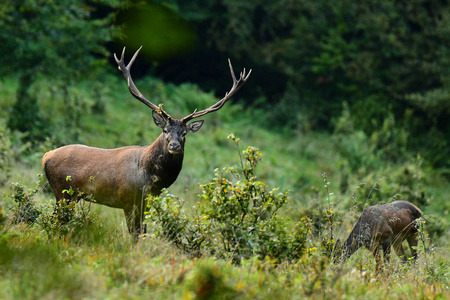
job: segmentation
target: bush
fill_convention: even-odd
[[[40,227],[51,237],[60,237],[69,236],[75,238],[85,238],[83,237],[91,238],[95,240],[99,238],[101,231],[98,230],[102,225],[101,219],[95,214],[90,211],[91,203],[87,203],[83,201],[79,201],[78,203],[70,202],[64,199],[56,205],[53,213],[51,209],[53,205],[49,203],[48,208],[46,213],[42,213],[37,221]]]
[[[168,190],[163,190],[162,194],[158,196],[148,196],[148,209],[146,212],[146,223],[152,224],[150,234],[155,237],[162,237],[174,243],[180,249],[195,256],[199,256],[200,254],[202,244],[205,239],[205,234],[201,223],[197,223],[198,219],[193,218],[192,220],[185,214],[182,208],[184,203],[182,199],[171,194],[170,194]]]
[[[269,190],[266,184],[258,180],[254,170],[261,159],[262,154],[257,148],[249,147],[241,153],[239,149],[239,139],[230,134],[229,138],[234,141],[239,151],[241,167],[230,167],[215,171],[215,177],[208,183],[201,185],[202,191],[199,201],[195,207],[194,217],[189,218],[183,212],[177,198],[166,193],[164,198],[149,196],[149,203],[148,220],[159,226],[153,231],[173,241],[175,245],[184,250],[201,252],[219,258],[228,259],[235,263],[255,255],[261,258],[268,257],[278,260],[288,259],[293,260],[300,258],[305,252],[306,246],[306,238],[310,230],[307,217],[294,224],[290,219],[278,217],[277,212],[288,201],[288,192],[279,193],[277,189]]]
[[[13,183],[13,193],[11,196],[16,205],[12,210],[12,215],[11,222],[14,224],[24,223],[29,224],[34,224],[38,218],[41,214],[41,210],[33,199],[34,195],[39,191],[39,187],[29,190],[27,190],[22,184],[18,183]]]
[[[57,237],[65,236],[70,234],[72,237],[89,236],[95,236],[99,234],[99,230],[94,230],[95,227],[100,228],[102,224],[100,219],[97,215],[93,214],[90,210],[91,203],[87,203],[83,201],[75,202],[70,202],[64,199],[54,207],[54,200],[49,201],[47,204],[40,204],[33,200],[33,198],[37,192],[41,191],[43,185],[44,177],[39,173],[37,184],[34,189],[28,189],[20,183],[13,183],[13,193],[10,197],[15,202],[15,206],[11,208],[12,213],[10,223],[15,224],[24,223],[30,225],[36,224],[50,236]],[[87,227],[94,227],[87,231]]]

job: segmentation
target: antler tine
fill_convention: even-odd
[[[128,68],[130,69],[136,58],[138,54],[139,53],[143,46],[141,45],[136,51],[128,64],[127,67]]]
[[[124,47],[121,56],[120,61],[114,52],[114,57],[119,69],[123,74],[127,82],[128,87],[130,92],[135,98],[149,107],[153,110],[169,118],[171,117],[167,113],[162,110],[161,106],[158,106],[146,99],[133,82],[130,71],[131,67],[135,60],[139,52],[142,48],[142,45],[134,54],[129,63],[125,66],[125,51],[126,47]]]
[[[233,83],[233,87],[234,85],[234,84],[236,81],[236,79],[233,67],[232,66],[231,61],[228,57],[228,61],[230,72],[232,77]],[[245,73],[245,68],[243,70]],[[242,76],[241,77],[242,79]]]
[[[227,92],[225,94],[224,98],[223,98],[208,108],[197,112],[197,109],[194,110],[194,112],[183,118],[182,121],[187,122],[188,121],[218,110],[223,107],[224,104],[245,84],[249,77],[252,71],[251,68],[248,74],[246,74],[245,67],[240,74],[239,80],[236,80],[236,77],[230,59],[228,59],[229,67],[231,75],[233,82],[231,89]]]

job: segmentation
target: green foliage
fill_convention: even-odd
[[[151,225],[148,230],[154,238],[162,237],[170,241],[180,249],[194,256],[201,256],[202,244],[205,239],[205,230],[204,226],[199,220],[189,218],[183,210],[184,201],[178,197],[170,194],[168,190],[164,190],[160,196],[148,196],[148,209],[146,212],[146,223]]]
[[[202,185],[201,202],[198,203],[198,209],[211,231],[213,243],[209,243],[208,248],[215,256],[228,258],[236,262],[256,254],[262,257],[268,256],[277,259],[298,259],[304,252],[306,237],[308,231],[307,227],[298,224],[293,226],[289,219],[278,218],[277,212],[287,201],[288,192],[278,194],[278,189],[269,190],[266,184],[260,181],[254,173],[257,165],[261,160],[262,153],[256,148],[250,146],[241,154],[241,165],[240,169],[233,167],[215,171],[215,176],[211,182]],[[233,140],[239,150],[239,139],[232,135],[228,138]],[[236,181],[234,182],[225,176],[231,173]]]
[[[116,1],[104,0],[91,2],[70,0],[62,1],[47,1],[44,6],[41,0],[17,0],[11,1],[7,0],[2,5],[2,14],[0,14],[0,25],[3,29],[0,35],[0,40],[4,46],[0,51],[0,58],[2,62],[0,71],[2,75],[9,71],[31,74],[35,73],[57,78],[75,78],[82,74],[93,76],[97,66],[106,64],[104,59],[108,54],[103,43],[110,41],[114,35],[114,29],[111,25],[113,15],[109,14],[102,18],[95,18],[93,14],[98,4],[108,7],[117,7]],[[103,59],[98,59],[95,55],[100,55]]]
[[[2,185],[6,182],[10,175],[10,169],[13,165],[14,159],[13,161],[14,153],[12,148],[12,144],[9,130],[0,125],[0,185]]]
[[[365,208],[372,205],[389,202],[395,200],[406,200],[411,202],[422,208],[429,205],[430,198],[425,191],[425,187],[426,179],[419,161],[408,163],[399,166],[369,173],[362,177],[357,187],[352,194],[352,200],[346,204],[349,206],[355,205],[360,211]]]
[[[261,108],[257,111],[232,105],[207,118],[201,133],[188,137],[184,169],[172,188],[176,195],[183,195],[184,201],[166,191],[151,203],[159,210],[147,215],[149,234],[134,245],[127,231],[122,211],[94,204],[78,203],[86,216],[73,223],[62,224],[51,218],[55,210],[50,189],[41,189],[31,199],[46,217],[29,226],[11,224],[15,202],[8,196],[1,205],[0,221],[0,299],[68,298],[73,299],[112,299],[121,298],[146,299],[190,299],[204,297],[264,299],[314,298],[321,299],[348,299],[385,298],[388,290],[389,297],[402,299],[449,298],[448,274],[448,180],[445,169],[437,172],[428,167],[426,158],[423,164],[400,158],[394,163],[384,159],[384,135],[373,141],[371,132],[361,131],[360,119],[349,100],[348,118],[342,118],[351,129],[336,131],[335,135],[309,130],[315,125],[303,114],[292,122],[301,122],[295,131],[268,131],[258,125],[267,122]],[[329,247],[337,233],[333,224],[353,225],[353,214],[348,208],[361,201],[361,208],[369,194],[354,194],[362,199],[351,200],[351,194],[357,184],[363,182],[372,174],[374,179],[364,187],[370,188],[379,179],[380,192],[386,194],[382,201],[387,202],[400,184],[410,193],[423,191],[428,205],[421,206],[425,214],[426,223],[421,235],[427,247],[419,243],[419,260],[414,264],[400,265],[395,255],[383,274],[375,276],[373,256],[362,248],[344,265],[333,264],[328,257]],[[217,219],[214,225],[200,213],[200,208],[211,209],[211,203],[202,203],[196,195],[203,191],[197,183],[212,183],[212,170],[226,164],[238,163],[241,156],[245,168],[247,161],[241,150],[238,158],[230,155],[235,145],[223,140],[223,135],[231,131],[236,131],[264,151],[264,163],[258,162],[252,173],[251,163],[245,173],[259,176],[252,183],[264,182],[281,190],[291,189],[288,200],[274,215],[264,214],[257,226],[259,239],[251,235],[250,259],[241,259],[240,266],[230,263],[237,253],[224,253]],[[82,116],[80,138],[89,144],[104,147],[113,147],[153,141],[160,132],[152,123],[150,115],[128,93],[125,82],[107,74],[101,93],[108,99],[104,114],[86,114]],[[180,110],[181,115],[214,102],[213,94],[203,92],[194,84],[166,85],[161,80],[141,79],[144,94],[157,102],[165,103],[169,112]],[[20,180],[26,187],[40,170],[42,153],[54,147],[49,140],[32,153],[22,151],[29,146],[20,142],[20,133],[4,130],[4,137],[6,169],[0,173],[13,182]],[[52,81],[40,77],[36,89],[43,110],[58,126],[54,130],[70,139],[70,129],[64,129],[62,120],[66,115],[61,88],[52,86]],[[18,77],[11,77],[1,83],[0,112],[7,118]],[[226,197],[233,198],[229,190],[246,181],[242,165],[237,164],[236,173],[220,168],[216,172],[228,182]],[[94,105],[90,92],[94,83],[89,80],[77,83],[75,92],[93,111]],[[381,124],[391,115],[383,110],[387,105],[379,103],[380,120],[374,123],[368,118],[366,124]],[[385,128],[406,128],[403,120],[396,119]],[[426,145],[431,148],[440,137],[436,130]],[[337,136],[348,144],[347,154],[343,154]],[[6,184],[0,187],[0,194],[12,194]],[[239,215],[239,210],[227,206],[228,212]],[[91,213],[98,213],[101,221],[97,223]],[[383,176],[395,174],[393,183]],[[295,106],[287,106],[285,112],[295,111]],[[223,185],[217,183],[210,187],[220,190]],[[394,140],[393,145],[399,149],[403,147]],[[328,180],[319,176],[326,171]],[[356,131],[361,138],[353,141]],[[381,145],[375,153],[371,152],[377,145]],[[405,166],[409,173],[405,176]]]
[[[151,234],[136,244],[132,244],[121,212],[98,206],[102,222],[98,225],[85,219],[79,219],[79,227],[75,224],[49,223],[46,231],[41,224],[45,219],[41,219],[32,226],[9,226],[0,231],[0,285],[8,288],[0,289],[0,297],[5,299],[18,298],[115,298],[124,296],[147,300],[150,292],[154,299],[215,297],[277,299],[305,297],[316,298],[383,298],[388,290],[390,297],[417,299],[425,297],[448,298],[448,260],[446,256],[447,244],[445,239],[428,236],[429,218],[421,236],[428,245],[423,248],[419,242],[419,259],[415,265],[400,265],[395,258],[385,267],[386,274],[375,276],[373,257],[366,251],[359,251],[346,265],[337,265],[331,262],[325,251],[329,245],[329,238],[336,235],[332,225],[348,219],[348,209],[334,206],[333,184],[327,175],[322,178],[326,188],[321,188],[317,196],[319,204],[295,206],[290,201],[283,205],[273,217],[261,218],[259,226],[259,250],[237,265],[225,260],[214,258],[221,253],[210,251],[210,246],[221,251],[218,228],[214,229],[200,212],[200,206],[211,208],[210,204],[198,204],[186,213],[189,199],[185,203],[175,196],[165,192],[149,204],[152,213],[147,215],[148,227]],[[234,168],[239,178],[224,169],[216,172],[228,181],[227,189],[236,187],[237,182],[246,180],[242,166]],[[247,174],[254,177],[264,164],[258,162],[255,169],[240,151]],[[309,209],[304,220],[300,222],[287,221],[283,216],[285,208],[299,217],[303,216],[304,209]],[[52,216],[54,205],[51,200],[47,207],[41,206],[45,216]],[[320,224],[318,228],[309,228],[314,215]],[[232,260],[235,252],[219,256]],[[38,192],[34,198],[44,198],[49,197]],[[271,158],[264,151],[264,163]],[[221,190],[223,185],[215,183],[214,187]],[[199,245],[194,251],[188,244]],[[162,237],[170,239],[172,243],[166,243]],[[257,154],[258,150],[254,149],[248,153]],[[180,247],[187,255],[175,249]],[[195,241],[189,237],[201,237]],[[90,207],[83,206],[86,213]],[[397,287],[391,286],[394,280]],[[229,199],[234,194],[228,193]]]
[[[22,184],[18,183],[13,183],[13,193],[11,197],[14,201],[16,206],[12,209],[12,223],[16,224],[21,223],[31,224],[35,223],[41,214],[41,211],[37,203],[32,199],[39,190],[38,187],[31,190],[27,190]]]
[[[57,145],[85,142],[82,134],[85,124],[85,120],[87,116],[97,117],[106,112],[106,106],[105,99],[110,99],[117,92],[113,87],[117,86],[121,87],[118,83],[118,79],[114,77],[115,73],[107,74],[102,74],[109,83],[106,85],[101,82],[92,81],[91,79],[80,79],[77,81],[64,82],[59,80],[49,83],[41,78],[35,83],[40,86],[39,90],[35,85],[32,89],[33,93],[38,96],[38,101],[43,112],[42,115],[47,119],[52,130],[45,138],[50,139]],[[130,95],[125,88],[122,93],[120,97],[124,97]]]
[[[222,268],[218,265],[210,262],[205,262],[198,265],[188,280],[188,290],[192,292],[195,296],[195,299],[235,299],[238,295],[236,290],[226,282],[224,273],[227,268]]]
[[[90,211],[91,204],[81,201],[78,203],[64,199],[58,202],[55,207],[54,201],[51,201],[46,204],[38,203],[34,198],[38,192],[42,191],[44,177],[39,173],[35,189],[28,189],[19,183],[12,183],[13,193],[9,197],[14,201],[14,205],[11,209],[11,213],[10,220],[12,224],[24,223],[30,225],[36,224],[51,237],[60,237],[69,236],[73,238],[80,239],[86,238],[94,241],[101,237],[102,231],[97,229],[102,227],[101,219],[95,214]],[[73,194],[73,189],[68,189],[66,194]]]
[[[149,220],[160,227],[155,231],[173,242],[185,251],[206,252],[219,258],[225,258],[237,263],[254,255],[262,257],[271,257],[277,260],[296,260],[305,253],[307,236],[310,231],[308,220],[304,218],[301,222],[293,223],[287,218],[282,218],[277,215],[277,211],[287,202],[288,192],[278,194],[278,189],[269,190],[267,185],[259,180],[255,174],[255,168],[261,160],[262,153],[256,148],[250,146],[239,154],[241,161],[240,168],[230,167],[215,171],[215,177],[208,183],[201,185],[202,190],[199,201],[195,208],[196,212],[191,221],[181,210],[181,205],[176,197],[166,193],[164,198],[149,196]],[[229,138],[233,140],[239,151],[239,139],[230,134]],[[231,174],[231,178],[226,177]]]
[[[17,130],[21,132],[26,133],[25,140],[35,142],[44,140],[49,133],[47,124],[42,117],[37,101],[37,97],[30,92],[30,87],[34,80],[35,75],[26,72],[19,77],[19,86],[16,97],[17,99],[13,107],[7,123],[8,127],[13,130]]]
[[[347,103],[344,103],[342,113],[335,121],[335,133],[333,137],[337,147],[345,159],[349,167],[352,172],[357,172],[361,170],[370,171],[380,168],[386,161],[393,162],[393,163],[403,161],[409,156],[406,150],[409,136],[407,131],[403,125],[396,124],[394,116],[390,113],[385,117],[381,126],[376,126],[377,129],[369,136],[355,124],[351,112]]]
[[[99,230],[102,226],[102,222],[98,215],[91,212],[91,203],[87,203],[81,200],[77,203],[63,199],[57,203],[53,212],[50,207],[53,207],[53,203],[49,203],[46,211],[42,213],[37,221],[40,227],[46,232],[49,237],[65,237],[69,236],[78,240],[88,240],[95,241],[102,237],[103,232]]]
[[[269,127],[277,126],[290,129],[307,128],[333,130],[332,118],[340,113],[342,102],[348,102],[355,125],[369,137],[380,130],[387,134],[385,129],[395,124],[396,130],[386,136],[375,134],[373,141],[397,159],[402,158],[404,149],[418,151],[437,166],[449,167],[449,159],[450,123],[448,119],[449,110],[450,50],[446,45],[450,44],[450,4],[445,1],[414,1],[374,0],[359,2],[350,0],[336,1],[284,0],[278,1],[262,0],[242,2],[238,0],[218,1],[184,1],[180,0],[164,1],[157,1],[168,7],[196,25],[204,47],[208,51],[199,51],[197,60],[192,60],[193,65],[211,53],[229,55],[260,71],[252,76],[253,89],[242,91],[251,95],[248,99],[264,99],[267,104],[266,108]],[[215,61],[212,57],[208,62],[208,66]],[[210,78],[204,80],[209,84]]]
[[[157,78],[147,77],[136,82],[136,84],[143,87],[139,90],[154,101],[156,103],[160,103],[165,105],[164,108],[170,112],[170,114],[180,118],[196,109],[210,106],[215,101],[217,101],[213,94],[202,91],[197,85],[189,83],[183,83],[179,85],[175,85],[170,83],[166,83]]]
[[[28,141],[34,142],[44,140],[50,133],[49,122],[43,118],[37,101],[37,96],[31,89],[36,80],[36,73],[65,87],[82,77],[94,77],[99,75],[98,71],[105,66],[107,53],[104,44],[114,38],[114,29],[111,25],[113,15],[109,14],[102,18],[96,18],[91,15],[95,10],[94,3],[114,7],[118,5],[115,1],[101,1],[89,2],[72,0],[47,2],[43,6],[40,0],[20,0],[18,1],[7,1],[2,4],[2,10],[0,16],[0,25],[3,29],[0,33],[0,43],[4,45],[0,51],[0,77],[12,72],[20,75],[19,87],[17,93],[17,99],[8,122],[8,128],[29,133],[24,137]],[[67,95],[63,98],[68,104],[69,120],[79,116],[71,112],[77,107],[70,104],[72,95]],[[80,123],[67,125],[68,127],[72,125],[79,127]]]
[[[396,162],[406,157],[406,150],[407,144],[409,137],[408,133],[403,126],[396,124],[395,118],[393,114],[389,113],[383,121],[382,126],[377,126],[378,130],[374,130],[370,138],[370,144],[372,144],[375,150],[380,153],[383,159],[392,162]]]
[[[444,218],[438,218],[434,215],[430,214],[426,214],[423,218],[426,222],[424,221],[425,226],[422,228],[421,232],[429,238],[434,243],[441,237],[445,236],[446,232],[449,227],[449,223],[448,219]]]
[[[426,275],[426,280],[432,284],[438,285],[447,283],[449,270],[450,269],[448,260],[442,260],[435,265],[437,266],[432,267],[428,267],[426,270],[427,274]]]
[[[65,101],[66,108],[64,112],[65,118],[65,124],[64,128],[68,137],[69,135],[72,143],[80,143],[80,133],[82,129],[81,119],[82,115],[90,111],[90,103],[82,98],[83,97],[82,93],[79,88],[72,86],[61,86],[63,97]]]

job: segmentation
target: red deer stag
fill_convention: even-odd
[[[199,130],[203,124],[203,120],[187,123],[194,119],[218,110],[245,84],[250,75],[251,71],[246,74],[245,69],[240,73],[240,77],[237,81],[230,60],[229,66],[233,82],[231,89],[221,100],[208,108],[200,111],[195,111],[181,119],[174,119],[162,109],[161,105],[157,106],[145,98],[136,87],[130,74],[131,67],[142,46],[135,53],[127,66],[124,61],[125,47],[119,60],[114,53],[115,59],[127,82],[130,93],[137,99],[152,109],[152,114],[155,124],[162,129],[162,134],[149,146],[130,146],[113,149],[104,149],[80,145],[69,145],[47,152],[43,157],[42,164],[51,187],[55,195],[58,207],[61,200],[74,201],[82,199],[115,208],[123,209],[126,219],[129,232],[137,239],[140,233],[146,232],[142,223],[144,210],[146,205],[145,198],[148,193],[155,195],[160,194],[162,189],[170,186],[177,178],[181,170],[184,155],[185,135]],[[67,190],[74,191],[73,195],[67,195]]]
[[[422,216],[422,212],[418,207],[411,203],[406,201],[394,201],[394,202],[381,205],[371,206],[364,210],[347,239],[341,247],[339,240],[336,244],[336,248],[338,252],[342,251],[342,262],[344,262],[363,245],[374,254],[376,262],[376,270],[379,270],[381,257],[380,248],[383,248],[383,258],[385,262],[389,262],[390,249],[392,245],[396,253],[405,263],[406,255],[402,246],[402,242],[406,239],[409,245],[412,254],[415,260],[417,257],[417,252],[416,247],[418,243],[417,236],[416,220]]]

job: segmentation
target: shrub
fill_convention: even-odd
[[[287,259],[296,260],[305,253],[307,236],[310,231],[308,219],[304,218],[300,222],[294,223],[287,218],[278,217],[277,212],[288,201],[288,192],[279,193],[277,188],[269,190],[268,186],[259,180],[255,174],[255,168],[261,160],[262,153],[256,148],[250,146],[241,153],[239,149],[239,139],[230,134],[229,138],[234,141],[238,149],[241,163],[240,167],[228,167],[221,170],[216,169],[214,178],[208,183],[201,185],[202,191],[199,201],[195,207],[194,216],[190,218],[181,212],[181,205],[176,197],[166,194],[164,198],[149,196],[149,205],[148,220],[159,226],[154,232],[159,233],[171,240],[181,249],[191,251],[199,251],[220,258],[228,259],[235,263],[257,254],[260,258],[269,257],[279,260]]]
[[[148,210],[145,212],[147,217],[146,222],[152,224],[150,234],[156,237],[161,236],[171,241],[179,248],[185,252],[197,256],[200,254],[202,244],[205,239],[204,231],[202,228],[202,224],[197,222],[199,220],[194,218],[192,220],[187,216],[183,210],[184,201],[178,197],[170,194],[168,190],[163,190],[162,194],[158,196],[153,196],[149,195],[148,199]]]
[[[65,199],[64,199],[58,203],[53,212],[51,209],[53,203],[48,203],[48,208],[46,213],[42,213],[37,221],[40,227],[46,232],[48,236],[55,237],[71,236],[75,238],[86,237],[96,239],[101,232],[98,230],[102,225],[101,218],[90,211],[91,204],[84,201],[80,201],[77,203],[73,201],[71,202]]]
[[[75,202],[70,202],[65,199],[61,200],[54,208],[53,199],[46,204],[38,204],[33,198],[37,192],[41,191],[45,177],[39,174],[37,183],[35,189],[28,189],[19,183],[13,183],[13,193],[10,197],[16,204],[12,208],[11,223],[16,224],[23,223],[31,225],[36,224],[42,228],[49,236],[65,236],[69,234],[74,237],[83,236],[85,232],[89,232],[88,235],[96,235],[98,232],[92,229],[86,230],[87,227],[102,227],[101,219],[90,211],[90,207],[91,203],[87,203],[83,201]],[[72,191],[66,191],[69,193]]]
[[[24,223],[29,224],[34,224],[38,218],[41,214],[41,210],[33,199],[34,195],[39,191],[38,187],[30,190],[26,189],[22,184],[18,183],[13,183],[13,193],[11,196],[16,205],[12,210],[12,215],[11,222],[14,224]],[[42,175],[38,178],[41,179]]]

